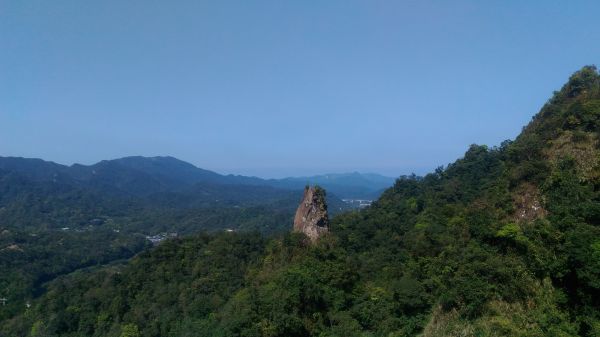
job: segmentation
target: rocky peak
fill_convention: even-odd
[[[314,242],[325,233],[329,231],[329,221],[326,202],[325,199],[325,191],[318,186],[312,187],[307,186],[304,191],[304,196],[295,214],[293,231],[297,232],[301,232],[308,236],[312,242]]]

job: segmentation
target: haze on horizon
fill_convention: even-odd
[[[426,173],[461,156],[471,143],[494,145],[515,136],[570,74],[587,64],[598,63],[600,26],[596,25],[600,4],[593,1],[569,2],[507,1],[499,2],[457,1],[445,3],[433,1],[333,1],[323,2],[239,1],[217,2],[185,1],[172,2],[120,1],[85,2],[75,1],[0,1],[0,156],[36,157],[64,164],[89,163],[131,155],[169,155],[217,172],[271,177],[300,176],[334,172],[374,172],[392,176]]]

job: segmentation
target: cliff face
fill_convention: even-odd
[[[325,233],[329,231],[329,221],[326,202],[325,199],[325,191],[318,187],[309,187],[307,186],[304,191],[304,196],[295,214],[293,231],[297,232],[301,232],[308,236],[312,242],[314,242]]]

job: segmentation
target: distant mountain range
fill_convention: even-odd
[[[395,178],[388,177],[377,174],[369,173],[364,174],[362,173],[355,172],[351,173],[336,173],[304,177],[290,177],[278,180],[272,179],[266,182],[273,186],[283,188],[298,188],[308,184],[321,186],[331,193],[344,199],[364,199],[373,200],[378,198],[384,190],[388,188],[394,184]]]
[[[59,182],[84,187],[91,187],[108,192],[138,196],[147,196],[158,193],[179,191],[183,192],[198,188],[198,184],[209,187],[225,185],[242,185],[260,187],[269,187],[290,190],[302,189],[307,184],[319,184],[331,194],[343,199],[376,199],[384,189],[393,185],[395,179],[376,174],[349,173],[320,175],[308,177],[292,177],[281,179],[265,179],[236,175],[222,175],[215,172],[199,168],[191,164],[172,157],[149,157],[133,156],[111,160],[104,160],[92,165],[75,164],[68,166],[44,160],[15,157],[0,157],[0,172],[15,172],[29,179],[39,182]]]

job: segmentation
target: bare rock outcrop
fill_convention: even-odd
[[[303,232],[313,243],[321,236],[329,231],[329,221],[326,202],[325,199],[325,191],[319,187],[311,187],[307,186],[304,191],[304,196],[295,214],[293,231],[298,232]]]
[[[516,190],[515,196],[513,197],[516,208],[514,216],[516,221],[526,221],[524,222],[533,221],[539,218],[543,218],[547,215],[547,211],[543,207],[541,194],[537,187],[529,183],[522,183]]]

